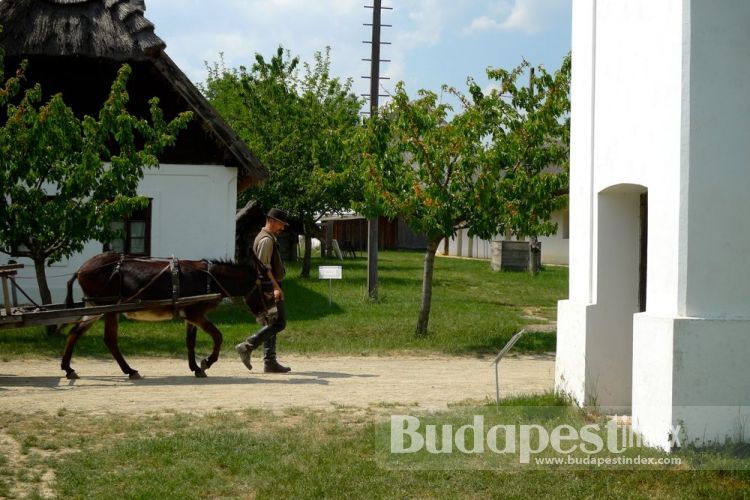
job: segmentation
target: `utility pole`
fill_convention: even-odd
[[[389,7],[381,7],[382,0],[373,0],[373,5],[364,7],[373,9],[372,22],[372,39],[363,43],[371,43],[371,69],[369,77],[363,77],[370,79],[370,117],[376,116],[379,104],[379,84],[381,79],[388,79],[380,77],[380,52],[381,44],[391,44],[381,41],[381,27],[386,25],[381,24],[381,15],[382,9],[393,10]],[[379,236],[378,231],[378,216],[368,219],[368,274],[367,285],[369,298],[374,300],[378,299],[378,268],[377,270]]]

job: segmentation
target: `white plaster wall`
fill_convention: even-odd
[[[153,198],[152,239],[152,256],[175,256],[188,259],[234,257],[235,247],[236,169],[219,166],[162,165],[159,169],[148,172],[139,186],[139,193]]]
[[[151,254],[156,257],[169,257],[174,254],[178,258],[190,259],[211,258],[234,258],[237,169],[233,167],[202,165],[166,165],[147,171],[138,188],[138,194],[152,198]],[[87,259],[101,252],[103,247],[101,243],[93,241],[87,243],[83,251],[67,260],[53,265],[47,269],[48,282],[55,303],[65,299],[67,280]],[[29,259],[15,259],[27,266],[19,272],[19,283],[34,300],[39,300],[33,265]],[[4,254],[0,254],[0,264],[4,264],[11,258]],[[19,294],[19,303],[27,302]],[[77,297],[81,292],[76,288]]]
[[[750,124],[750,100],[747,95],[750,78],[750,2],[743,0],[719,0],[714,2],[693,1],[691,17],[690,98],[689,203],[688,212],[686,305],[685,316],[716,318],[750,318],[750,268],[746,265],[750,252]],[[750,331],[746,340],[750,343]]]
[[[555,391],[568,396],[580,405],[586,404],[586,351],[587,309],[570,300],[563,300],[558,302],[557,317],[556,360],[555,369]]]
[[[570,307],[584,307],[592,302],[593,262],[593,187],[594,108],[596,81],[595,63],[596,47],[594,41],[596,34],[595,18],[596,14],[596,0],[580,0],[573,3],[572,16],[572,55],[573,59],[571,81],[571,134],[569,207],[570,216],[569,265],[569,291]],[[562,362],[572,369],[579,360],[563,358]],[[570,335],[585,335],[585,330],[571,330]],[[562,340],[566,342],[574,342],[565,335]]]
[[[681,120],[683,116],[683,43],[682,0],[630,0],[613,2],[598,2],[596,35],[595,104],[595,133],[593,149],[593,189],[595,193],[620,184],[635,184],[645,186],[649,193],[648,310],[660,314],[674,314],[678,312],[677,295],[679,277],[678,268],[680,217]],[[578,223],[577,216],[571,216],[572,225]],[[602,283],[606,288],[617,283]],[[594,290],[600,289],[594,278]]]
[[[638,353],[633,370],[632,421],[634,430],[643,436],[644,444],[666,450],[670,448],[669,434],[671,429],[673,409],[673,398],[672,389],[674,380],[673,369],[674,318],[653,316],[646,313],[635,314],[633,321],[633,350]]]
[[[743,260],[750,252],[750,160],[750,103],[745,96],[750,67],[742,63],[750,52],[750,3],[739,0],[700,1],[696,0],[633,0],[607,1],[581,0],[573,4],[573,85],[572,89],[570,299],[559,303],[556,388],[570,392],[579,403],[590,402],[604,379],[612,347],[601,342],[603,332],[633,327],[632,401],[634,426],[650,445],[668,448],[671,426],[683,425],[684,439],[699,443],[734,438],[750,408],[750,300],[750,277]],[[611,229],[607,207],[598,206],[604,195],[627,185],[642,185],[649,192],[647,310],[626,321],[622,317],[633,304],[634,272],[611,266],[637,256],[636,250],[618,249],[617,242],[630,245],[634,239],[617,235],[628,226],[624,220]]]
[[[569,299],[558,302],[557,344],[555,372],[555,390],[569,396],[580,405],[584,405],[586,401],[585,383],[587,330],[587,307],[592,303],[593,201],[593,166],[595,81],[596,35],[596,0],[580,0],[572,4],[572,30],[571,123],[569,208],[570,215],[569,264]]]
[[[539,237],[542,247],[542,254],[541,256],[542,264],[569,265],[569,238],[564,237],[565,233],[569,231],[569,219],[567,215],[568,210],[559,210],[552,213],[551,221],[558,224],[558,229],[557,233],[548,237]]]
[[[616,405],[630,389],[631,381],[623,379],[626,364],[639,362],[622,342],[632,342],[633,303],[637,304],[637,236],[622,237],[607,221],[600,221],[600,194],[611,188],[619,189],[624,185],[638,185],[646,189],[649,196],[647,310],[667,315],[677,314],[680,279],[679,245],[684,229],[681,225],[680,201],[687,195],[681,189],[682,120],[684,115],[683,86],[683,0],[665,0],[658,2],[646,0],[610,1],[581,0],[573,3],[573,45],[570,218],[570,273],[569,300],[560,304],[558,311],[567,310],[566,317],[587,317],[584,330],[558,323],[558,344],[585,346],[585,353],[558,352],[556,386],[563,389],[563,379],[580,372],[580,363],[586,363],[586,395],[600,401],[610,399]],[[622,357],[615,374],[608,370],[606,361],[612,357],[610,341],[615,341]],[[610,252],[626,252],[630,265],[611,268]],[[618,293],[626,293],[626,303],[621,302]],[[571,308],[578,308],[582,311],[572,315]],[[613,231],[606,235],[599,234],[600,230]],[[603,241],[614,245],[598,247]]]
[[[750,368],[747,363],[750,350],[746,335],[750,329],[750,321],[657,317],[646,313],[634,315],[634,350],[640,353],[638,365],[634,366],[633,381],[633,428],[643,435],[645,444],[668,450],[671,444],[668,434],[680,425],[679,439],[682,446],[690,444],[701,445],[750,439],[747,424],[750,420]]]
[[[685,438],[696,444],[724,443],[728,439],[735,440],[742,437],[747,442],[750,438],[750,368],[747,361],[750,356],[750,321],[702,319],[677,319],[675,323],[673,376],[675,382],[673,390],[674,422],[682,424]]]

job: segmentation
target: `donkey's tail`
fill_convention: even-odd
[[[70,308],[74,306],[73,295],[73,285],[76,280],[78,276],[77,271],[67,283],[66,307]]]

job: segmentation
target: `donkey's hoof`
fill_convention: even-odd
[[[201,360],[200,365],[201,371],[206,372],[204,371],[211,367],[207,358],[205,358]]]
[[[66,373],[66,378],[70,380],[80,379],[78,378],[80,378],[77,373],[73,370],[71,370]]]
[[[193,373],[195,373],[195,377],[200,378],[206,378],[207,376],[207,375],[204,369],[200,369],[202,370],[197,370]]]
[[[129,374],[129,379],[132,380],[138,380],[142,379],[142,377],[139,373],[138,371],[134,371]]]

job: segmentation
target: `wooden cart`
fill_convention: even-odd
[[[23,264],[0,266],[0,277],[2,281],[3,307],[0,313],[0,330],[26,327],[72,323],[78,322],[85,316],[96,316],[113,312],[121,313],[165,306],[176,308],[201,302],[219,301],[222,296],[218,293],[179,298],[175,300],[170,299],[160,300],[140,300],[108,305],[87,305],[83,302],[78,302],[69,307],[64,304],[52,304],[41,306],[31,306],[13,307],[11,296],[11,287],[18,287],[13,279],[19,269],[24,268]]]

